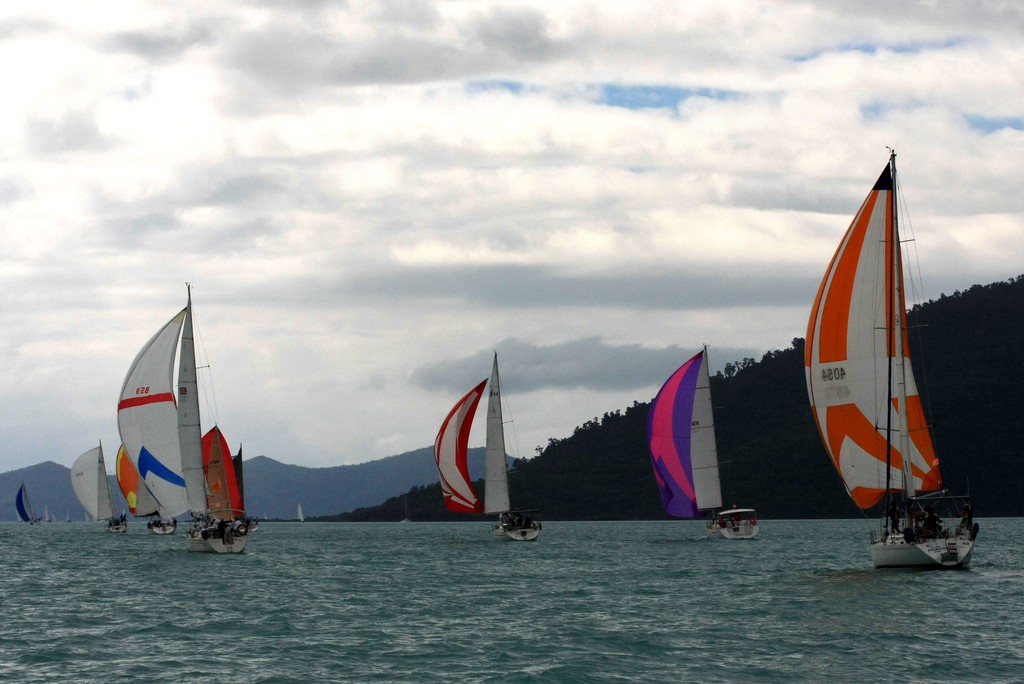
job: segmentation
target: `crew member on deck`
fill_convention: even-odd
[[[900,509],[899,505],[895,499],[893,499],[889,508],[889,513],[891,532],[897,535],[900,531],[899,525],[900,519]]]

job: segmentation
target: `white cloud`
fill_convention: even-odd
[[[706,342],[716,365],[784,346],[803,333],[811,297],[838,239],[895,146],[917,240],[925,298],[1022,273],[1024,200],[1017,189],[1024,155],[1024,116],[1016,99],[1024,11],[1006,3],[570,2],[253,2],[224,3],[7,4],[0,24],[0,90],[0,285],[5,293],[1,330],[4,470],[50,458],[68,464],[99,436],[112,448],[117,439],[114,406],[124,372],[140,345],[184,304],[184,281],[195,283],[196,318],[211,361],[220,424],[233,444],[289,462],[324,465],[361,461],[427,445],[465,383],[487,375],[491,350],[498,348],[524,454],[595,416],[652,397],[663,377]]]

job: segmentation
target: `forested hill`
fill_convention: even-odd
[[[979,515],[1024,515],[1024,477],[1021,470],[1024,400],[1024,275],[1010,281],[972,287],[913,308],[909,318],[912,354],[926,413],[933,422],[936,447],[946,485],[957,493],[971,491]],[[764,518],[802,518],[859,516],[820,443],[808,405],[803,368],[803,339],[797,338],[789,349],[767,353],[759,362],[749,358],[726,367],[727,373],[711,378],[724,503],[755,507]],[[610,412],[577,428],[570,437],[552,440],[538,457],[520,463],[509,479],[516,507],[540,509],[543,519],[623,519],[664,518],[651,469],[646,440],[647,403],[636,402],[626,410]],[[443,510],[439,486],[417,487],[406,496],[413,520],[470,519]],[[346,520],[398,520],[403,514],[401,497],[334,518]]]

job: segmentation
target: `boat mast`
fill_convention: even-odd
[[[908,359],[904,347],[905,332],[904,327],[905,313],[904,282],[902,266],[902,247],[899,235],[895,150],[891,150],[890,171],[892,178],[891,203],[892,229],[892,296],[894,300],[891,307],[893,344],[892,351],[895,375],[899,440],[898,445],[901,456],[902,476],[902,487],[905,500],[912,498],[915,494],[911,464],[910,442],[908,427],[908,412],[906,390],[907,363]]]
[[[896,327],[886,314],[886,354],[887,358],[886,409],[886,423],[885,427],[886,443],[886,460],[885,505],[883,513],[883,532],[885,527],[892,497],[891,482],[892,430],[893,365],[893,355],[894,341],[892,337]],[[892,179],[895,151],[889,148],[891,153],[889,164],[890,186],[888,215],[894,217],[892,231],[886,230],[885,234],[891,245],[895,241],[894,237],[895,225],[895,194]],[[886,287],[886,309],[889,313],[894,310],[894,287]],[[885,265],[888,271],[886,281],[892,276],[894,269],[891,261]]]

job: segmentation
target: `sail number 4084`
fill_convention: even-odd
[[[840,366],[824,368],[821,370],[822,380],[826,382],[845,379],[846,373],[845,369]]]

